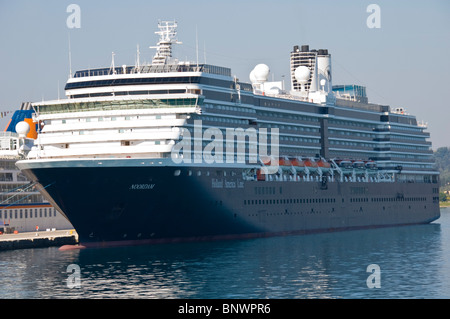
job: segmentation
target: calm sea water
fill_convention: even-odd
[[[14,299],[19,298],[142,298],[235,299],[270,298],[274,299],[315,298],[450,298],[450,208],[441,209],[441,218],[433,224],[298,236],[279,237],[259,239],[177,244],[68,251],[60,251],[56,248],[43,248],[0,252],[0,298]],[[368,288],[367,277],[376,275],[366,270],[371,263],[379,266],[379,288]]]

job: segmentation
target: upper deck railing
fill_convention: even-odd
[[[231,69],[229,68],[206,64],[179,63],[179,64],[151,65],[145,65],[137,67],[135,66],[126,66],[110,68],[103,68],[84,70],[77,71],[74,76],[74,78],[97,76],[102,76],[118,74],[129,74],[152,73],[186,72],[200,72],[231,77]]]

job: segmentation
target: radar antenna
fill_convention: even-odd
[[[155,34],[158,34],[160,37],[159,41],[156,46],[149,47],[151,48],[157,48],[156,53],[152,60],[152,64],[156,64],[160,65],[167,64],[169,58],[172,57],[172,44],[182,44],[176,38],[177,33],[176,29],[177,29],[177,21],[159,21],[158,24],[159,31],[156,31]]]

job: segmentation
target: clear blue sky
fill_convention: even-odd
[[[137,44],[140,44],[141,62],[151,60],[155,50],[147,48],[156,44],[158,37],[154,34],[158,20],[178,20],[178,39],[184,43],[175,47],[174,57],[195,61],[196,32],[197,28],[201,63],[205,57],[207,63],[231,67],[232,73],[242,80],[248,81],[248,74],[257,63],[268,64],[276,81],[289,74],[289,54],[293,46],[307,44],[316,49],[325,48],[332,54],[333,84],[358,84],[367,86],[367,93],[371,102],[406,108],[408,112],[428,123],[434,148],[450,145],[450,107],[447,78],[450,73],[450,0],[419,1],[351,0],[325,0],[313,1],[291,0],[229,0],[225,1],[185,0],[146,1],[142,0],[115,1],[97,0],[0,0],[0,111],[16,110],[23,101],[37,101],[57,98],[64,95],[63,89],[69,73],[68,44],[70,34],[73,70],[98,67],[110,67],[111,53],[115,52],[115,65],[134,64]],[[66,8],[71,2],[81,7],[81,29],[69,29],[66,24],[67,16]],[[369,29],[365,22],[370,14],[366,11],[367,5],[377,3],[381,10],[381,29]],[[7,123],[2,119],[1,128]]]

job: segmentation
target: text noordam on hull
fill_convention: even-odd
[[[262,236],[410,224],[428,223],[439,218],[438,193],[439,174],[433,168],[431,145],[425,126],[417,123],[416,118],[402,110],[369,103],[363,86],[354,85],[332,86],[331,57],[327,50],[310,50],[308,46],[295,46],[291,54],[291,91],[286,91],[282,82],[268,82],[269,68],[263,64],[258,64],[250,74],[251,85],[231,76],[230,68],[204,64],[181,62],[171,58],[172,44],[176,43],[176,22],[160,22],[157,52],[151,64],[116,67],[78,71],[66,84],[66,100],[32,103],[40,129],[37,145],[17,165],[31,179],[39,183],[46,197],[71,220],[83,244],[97,243],[124,244]]]

